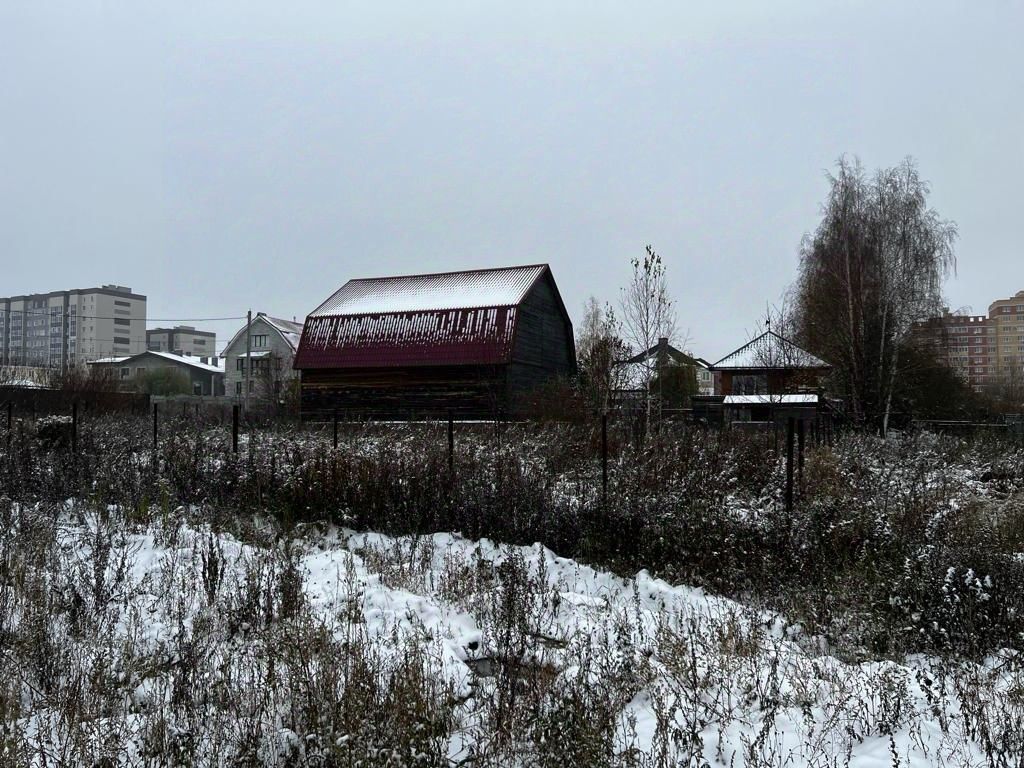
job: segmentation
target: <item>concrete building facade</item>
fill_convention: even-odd
[[[954,314],[947,311],[941,316],[919,324],[915,330],[918,335],[935,346],[940,357],[944,356],[948,366],[954,370],[976,391],[981,391],[995,380],[997,372],[995,361],[995,327],[987,316]]]
[[[994,301],[989,307],[988,315],[968,315],[945,312],[940,316],[918,324],[915,331],[938,349],[938,354],[975,390],[980,392],[1003,383],[1024,381],[1024,290],[1011,297]]]
[[[1024,291],[1019,291],[1012,297],[997,300],[989,306],[989,319],[992,337],[994,341],[993,348],[995,373],[998,381],[1014,380],[1018,382],[1024,378]]]
[[[190,356],[214,358],[217,356],[216,347],[216,336],[214,332],[198,330],[192,326],[178,325],[171,328],[160,328],[150,329],[146,331],[147,350],[178,353]]]
[[[136,354],[146,349],[146,297],[132,292],[130,288],[116,285],[105,285],[100,287],[0,298],[0,365],[54,368],[70,367],[105,357]]]

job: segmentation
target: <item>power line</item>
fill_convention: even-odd
[[[11,315],[18,314],[22,316],[65,317],[72,317],[80,319],[110,320],[125,319],[148,322],[210,322],[234,320],[245,320],[246,316],[213,317],[199,318],[135,318],[128,316],[96,316],[65,312],[52,312],[44,310],[16,310],[10,309],[6,312]]]

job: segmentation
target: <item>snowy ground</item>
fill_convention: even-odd
[[[543,547],[512,547],[445,534],[411,538],[308,528],[296,539],[252,545],[196,527],[154,523],[133,527],[118,516],[64,510],[58,517],[46,573],[27,565],[7,579],[4,633],[24,638],[37,610],[23,597],[30,582],[49,595],[48,647],[58,668],[43,682],[48,664],[22,652],[7,685],[18,687],[20,716],[5,728],[0,754],[28,764],[164,765],[175,750],[180,764],[341,765],[360,737],[339,714],[324,722],[323,698],[353,699],[355,657],[390,689],[407,683],[435,712],[412,727],[430,733],[412,742],[395,737],[384,747],[360,747],[364,765],[462,764],[491,765],[560,764],[599,764],[576,749],[592,738],[605,765],[835,766],[956,766],[1017,765],[1024,685],[1012,653],[979,665],[917,659],[850,664],[829,655],[826,644],[775,616],[639,573],[626,579],[554,555]],[[31,514],[23,510],[20,526],[31,526]]]

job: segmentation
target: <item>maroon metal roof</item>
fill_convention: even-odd
[[[536,281],[549,271],[546,265],[350,281],[308,316],[294,364],[296,369],[394,367],[428,365],[486,365],[509,363],[516,326],[517,308]]]

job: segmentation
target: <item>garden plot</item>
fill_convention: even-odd
[[[979,664],[922,657],[855,664],[829,655],[828,645],[780,616],[639,573],[628,579],[563,558],[540,546],[516,547],[442,533],[404,538],[305,525],[288,538],[257,535],[246,541],[177,523],[130,524],[118,511],[70,507],[60,511],[18,508],[10,535],[29,545],[8,571],[1,617],[9,660],[4,702],[19,715],[6,718],[0,754],[14,764],[193,765],[494,765],[959,766],[1014,765],[1019,758],[1024,682],[1015,653],[996,654]],[[183,509],[174,519],[197,516]]]

